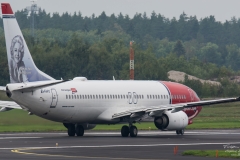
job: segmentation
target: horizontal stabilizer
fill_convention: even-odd
[[[0,91],[6,91],[6,87],[4,86],[0,86]]]
[[[37,82],[33,83],[22,83],[22,87],[21,85],[19,88],[11,90],[14,91],[19,91],[26,92],[30,92],[35,89],[42,87],[45,87],[54,85],[66,82],[69,80],[55,80],[53,81],[44,81],[40,83],[41,82],[37,83],[39,82],[35,83]]]
[[[0,110],[0,112],[8,111],[12,109],[22,109],[22,107],[16,103],[12,101],[0,101],[0,107],[2,107]]]

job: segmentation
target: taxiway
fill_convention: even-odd
[[[190,160],[194,158],[195,160],[202,159],[214,159],[212,158],[201,157],[183,156],[181,155],[183,151],[188,150],[200,149],[203,150],[221,150],[228,149],[225,145],[230,145],[236,147],[240,147],[240,129],[235,130],[187,130],[183,136],[176,135],[175,132],[147,131],[139,131],[138,137],[134,138],[130,137],[125,138],[121,137],[119,132],[111,132],[87,131],[83,137],[68,137],[66,133],[61,132],[51,133],[4,133],[0,134],[0,159],[79,159],[111,159],[115,160],[150,159],[156,159],[160,160],[167,159],[188,159]],[[177,145],[178,151],[174,156],[174,149]]]

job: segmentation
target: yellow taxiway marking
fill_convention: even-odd
[[[80,158],[95,159],[105,159],[120,160],[167,160],[165,159],[147,159],[131,158],[122,158],[106,157],[97,157],[81,156],[74,156],[62,155],[46,154],[33,153],[29,152],[24,152],[21,150],[32,150],[30,149],[13,149],[15,150],[11,150],[11,152],[22,154],[29,155],[41,156],[56,157],[74,158]],[[33,150],[37,150],[37,148],[33,148],[35,149],[31,149]]]

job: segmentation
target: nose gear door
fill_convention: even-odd
[[[52,102],[50,106],[50,108],[55,108],[57,106],[58,98],[57,91],[53,88],[51,89],[52,95]]]

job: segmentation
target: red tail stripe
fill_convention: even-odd
[[[1,3],[2,13],[3,14],[13,14],[12,8],[11,7],[9,3]]]

